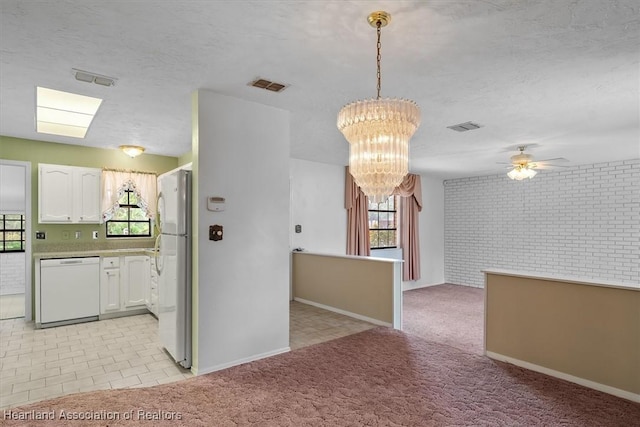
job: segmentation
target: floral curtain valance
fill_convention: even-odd
[[[149,218],[154,219],[156,212],[157,182],[156,174],[152,173],[103,170],[102,175],[102,203],[101,208],[104,221],[108,221],[114,216],[115,212],[119,207],[119,200],[124,195],[125,191],[130,190],[135,194],[139,202],[139,206]]]

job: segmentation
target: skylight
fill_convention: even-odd
[[[38,133],[42,133],[79,138],[84,138],[93,119],[102,102],[102,99],[75,94],[41,87],[37,87],[36,129]]]

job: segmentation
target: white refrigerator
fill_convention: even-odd
[[[158,275],[158,304],[159,336],[162,345],[179,365],[185,368],[190,368],[192,359],[191,348],[191,170],[177,170],[158,176],[158,218],[159,234],[156,241],[157,251],[156,267]]]

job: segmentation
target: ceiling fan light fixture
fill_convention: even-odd
[[[513,169],[506,174],[510,179],[519,181],[526,178],[530,179],[534,177],[537,173],[534,169],[528,167],[528,165],[517,165]]]
[[[121,150],[126,154],[132,158],[136,157],[141,154],[145,151],[145,148],[140,146],[128,145],[123,145],[119,146],[120,151]]]
[[[381,81],[380,64],[381,58],[380,49],[381,28],[390,23],[391,15],[383,11],[377,11],[370,14],[367,19],[370,25],[376,28],[377,34],[377,97],[373,99],[356,101],[344,106],[338,113],[337,126],[350,144],[349,167],[356,183],[373,203],[381,203],[387,199],[408,173],[409,149],[409,142],[420,124],[420,109],[414,101],[394,98],[380,98]]]

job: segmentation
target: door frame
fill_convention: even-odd
[[[25,168],[25,204],[24,208],[25,216],[25,235],[26,233],[25,249],[25,320],[29,321],[33,320],[32,303],[32,267],[33,263],[32,258],[32,219],[32,185],[31,162],[19,161],[0,159],[0,165],[21,166]]]

